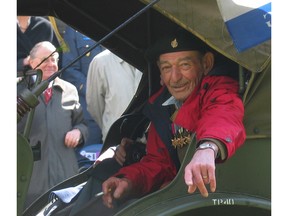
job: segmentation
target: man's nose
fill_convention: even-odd
[[[178,66],[172,66],[172,70],[171,79],[175,82],[181,79],[182,78],[182,74]]]

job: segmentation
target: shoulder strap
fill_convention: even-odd
[[[51,16],[48,16],[48,18],[52,26],[56,36],[60,44],[60,45],[62,52],[67,52],[69,51],[69,47],[68,46],[65,42],[65,41],[59,32],[56,22],[55,18]]]
[[[180,163],[177,152],[177,149],[173,147],[171,142],[172,138],[172,129],[171,131],[172,123],[170,117],[173,112],[171,109],[172,106],[162,106],[162,103],[172,95],[169,95],[167,90],[166,89],[153,103],[148,103],[146,107],[144,108],[143,112],[154,124],[159,135],[166,147],[178,171],[180,167]]]

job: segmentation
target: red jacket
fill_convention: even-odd
[[[226,76],[205,76],[201,83],[192,93],[179,110],[174,122],[178,125],[190,131],[195,132],[197,141],[207,138],[211,138],[219,140],[224,143],[227,149],[228,158],[230,158],[240,146],[244,143],[246,136],[245,129],[242,122],[244,114],[244,109],[242,101],[238,94],[238,82],[233,79]],[[173,180],[177,173],[177,166],[171,156],[171,136],[172,132],[166,132],[168,139],[163,141],[166,138],[159,134],[163,133],[160,128],[162,122],[167,123],[167,118],[161,117],[163,110],[155,114],[151,121],[151,125],[149,129],[147,143],[147,153],[140,162],[122,168],[115,176],[120,175],[132,180],[134,190],[138,197],[159,189],[163,185]],[[149,99],[150,106],[155,108],[154,103],[161,98],[157,103],[158,109],[163,109],[162,103],[167,99],[167,97],[162,97],[168,90],[164,87]],[[151,112],[155,112],[152,107]],[[158,122],[154,118],[158,118]],[[170,142],[168,146],[166,142]],[[156,125],[159,123],[160,127]],[[168,98],[171,96],[169,93]]]

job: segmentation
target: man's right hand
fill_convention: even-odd
[[[118,163],[119,163],[122,167],[125,162],[126,158],[126,150],[129,145],[133,143],[133,140],[128,138],[122,138],[121,142],[117,147],[115,151],[115,153],[114,157]]]
[[[104,205],[105,205],[109,208],[114,208],[114,200],[120,200],[126,198],[131,193],[132,187],[131,181],[125,178],[109,177],[102,185],[102,189],[104,193],[104,194],[102,197]]]

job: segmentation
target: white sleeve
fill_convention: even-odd
[[[102,130],[103,127],[103,123],[102,118],[105,106],[105,101],[106,87],[107,83],[105,80],[104,67],[101,61],[98,61],[97,57],[98,56],[94,57],[89,66],[87,77],[86,94],[87,109],[89,113],[90,113],[92,117],[97,123]]]

